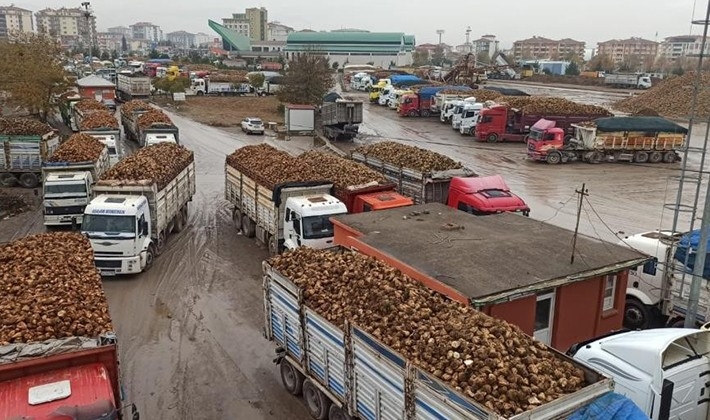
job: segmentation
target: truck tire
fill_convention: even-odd
[[[279,251],[278,246],[278,241],[274,239],[273,235],[268,235],[267,238],[267,246],[270,256],[274,256],[278,255]]]
[[[157,240],[157,244],[155,244],[155,256],[157,256],[161,255],[164,250],[166,242],[166,232],[164,231],[158,234]]]
[[[328,415],[329,420],[352,420],[352,417],[351,417],[341,408],[333,404],[332,404],[329,411],[329,417]]]
[[[491,133],[486,137],[486,141],[490,143],[494,143],[498,142],[498,135],[495,133]]]
[[[39,184],[39,180],[36,174],[32,173],[24,173],[20,176],[19,181],[19,183],[22,187],[27,188],[34,188],[38,186]]]
[[[422,110],[421,112],[421,116],[424,117],[429,117],[430,115],[430,111],[428,110]]]
[[[558,164],[562,161],[562,157],[560,153],[555,151],[549,152],[546,158],[546,162],[553,165]]]
[[[658,151],[654,151],[650,153],[649,158],[649,162],[652,163],[659,163],[663,161],[664,156],[662,152]]]
[[[198,91],[197,94],[197,96],[203,96],[204,94],[204,92],[202,91]]]
[[[146,252],[146,264],[143,271],[146,272],[153,266],[154,261],[156,254],[155,250],[155,246],[152,244],[150,244]]]
[[[241,227],[243,235],[249,238],[254,238],[255,234],[255,227],[254,223],[250,218],[248,215],[243,215],[242,218],[242,223]]]
[[[641,329],[646,329],[650,327],[652,314],[648,307],[634,297],[626,297],[623,322],[624,327],[632,330]]]
[[[633,161],[636,163],[647,163],[649,159],[649,155],[648,152],[643,151],[639,151],[633,154]]]
[[[601,152],[592,152],[589,157],[588,162],[589,163],[594,164],[598,164],[602,162],[603,156]]]
[[[417,112],[414,110],[410,110],[408,114],[411,117],[415,117],[417,116]]]
[[[13,174],[9,173],[3,173],[1,174],[0,175],[0,186],[5,187],[13,187],[18,184],[18,180]]]
[[[280,374],[284,388],[291,394],[295,396],[299,396],[302,394],[304,382],[304,375],[294,367],[290,362],[283,358],[280,363]]]
[[[184,230],[186,223],[182,209],[181,210],[178,214],[175,219],[174,232],[177,233],[181,232]]]
[[[331,403],[331,402],[313,383],[310,379],[306,379],[303,384],[303,395],[308,411],[315,420],[327,420]]]
[[[666,163],[675,163],[678,159],[678,157],[675,152],[669,151],[670,152],[666,152],[663,157],[663,162]]]

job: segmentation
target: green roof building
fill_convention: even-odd
[[[211,20],[208,20],[208,25],[222,38],[223,46],[223,50],[230,51],[251,52],[251,42],[248,37]]]
[[[307,52],[321,54],[327,56],[331,62],[338,62],[342,65],[346,63],[353,64],[361,64],[372,63],[377,66],[386,67],[393,63],[397,66],[410,65],[412,60],[412,52],[415,47],[415,36],[397,32],[331,31],[333,32],[325,32],[299,31],[289,34],[284,50],[287,59],[298,53]]]

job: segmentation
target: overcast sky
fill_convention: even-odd
[[[668,36],[688,34],[694,2],[697,2],[696,19],[704,16],[707,0],[404,0],[263,0],[238,2],[219,0],[93,0],[91,4],[97,18],[98,29],[102,31],[109,27],[122,25],[127,26],[138,21],[149,21],[162,27],[165,33],[180,30],[205,33],[217,36],[207,25],[208,18],[221,24],[221,18],[243,12],[246,7],[267,7],[270,21],[279,21],[296,29],[329,30],[343,28],[358,28],[373,31],[396,31],[415,35],[417,43],[437,42],[436,29],[444,29],[443,41],[454,46],[464,42],[466,28],[470,25],[472,40],[484,34],[496,34],[503,48],[511,47],[513,41],[536,35],[555,39],[567,37],[587,42],[587,48],[595,47],[597,42],[615,38],[638,36],[659,41]],[[47,7],[76,7],[82,3],[76,0],[76,4],[62,0],[15,0],[15,5],[34,11]],[[695,27],[692,32],[699,35],[703,28]]]

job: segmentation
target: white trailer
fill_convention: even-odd
[[[127,74],[121,73],[117,75],[117,93],[118,99],[126,101],[133,99],[150,96],[151,92],[151,79],[147,76],[139,74]]]
[[[647,89],[653,86],[649,76],[640,74],[606,74],[604,78],[605,85],[608,85],[613,87]]]
[[[60,141],[58,134],[54,131],[50,131],[42,135],[8,135],[0,133],[0,186],[10,187],[16,184],[26,188],[34,188],[39,185],[41,178],[41,166],[54,152],[59,147]]]

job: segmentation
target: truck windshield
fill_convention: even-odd
[[[336,215],[321,215],[319,216],[310,216],[302,218],[303,230],[303,239],[317,239],[331,237],[334,235],[334,227],[329,218]]]
[[[530,140],[537,141],[543,140],[544,131],[543,133],[543,131],[534,130],[534,129],[530,131],[529,136],[528,136]]]
[[[87,191],[85,183],[71,184],[58,184],[46,183],[44,188],[45,194],[72,194],[83,193],[85,196]]]
[[[134,216],[99,215],[89,214],[84,214],[82,222],[82,230],[88,232],[119,233],[136,233],[136,222]]]
[[[478,111],[473,110],[469,110],[464,113],[463,118],[472,118],[476,116],[477,112]]]

